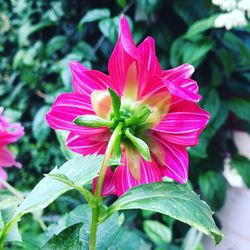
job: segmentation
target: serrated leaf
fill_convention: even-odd
[[[161,213],[183,222],[199,230],[205,234],[214,238],[217,244],[222,240],[222,234],[215,224],[212,217],[212,211],[206,203],[200,199],[198,195],[185,185],[183,185],[172,183],[160,182],[162,183],[156,183],[141,185],[131,189],[117,200],[109,209],[109,213],[116,211],[130,209],[145,209]]]
[[[72,187],[54,180],[49,177],[46,177],[42,179],[28,195],[18,208],[15,214],[16,216],[19,214],[23,215],[23,214],[47,207],[51,203],[58,197],[64,193],[72,189]],[[83,185],[87,183],[97,176],[99,170],[102,162],[103,156],[98,156],[92,155],[90,156],[80,157],[70,160],[64,164],[58,169],[57,167],[50,172],[50,174],[60,174],[65,175],[72,181],[77,185]]]
[[[82,250],[82,246],[83,244],[79,237],[80,235],[81,224],[77,224],[67,228],[58,235],[52,237],[41,249],[44,250],[67,250],[71,249],[78,250]]]

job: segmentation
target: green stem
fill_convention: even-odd
[[[101,202],[101,195],[102,187],[104,179],[107,169],[109,165],[110,158],[117,140],[120,138],[122,129],[122,124],[119,124],[114,131],[109,141],[104,157],[100,171],[96,187],[95,195],[96,197],[96,206],[92,207],[92,219],[90,233],[90,241],[89,250],[95,250],[97,230],[99,221],[99,214]]]
[[[3,250],[4,248],[4,242],[8,234],[11,229],[20,218],[21,216],[22,215],[18,216],[15,217],[7,223],[2,232],[0,236],[0,250]]]
[[[18,191],[6,181],[0,177],[0,183],[6,188],[15,196],[21,201],[23,201],[24,198],[23,198],[22,194]]]

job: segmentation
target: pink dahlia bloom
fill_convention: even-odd
[[[154,40],[149,36],[137,47],[134,42],[126,18],[122,16],[120,22],[120,31],[118,40],[108,64],[108,75],[98,71],[89,69],[76,62],[70,62],[73,79],[73,92],[59,95],[47,115],[47,121],[52,128],[70,131],[67,141],[67,146],[73,151],[83,155],[94,154],[103,154],[113,130],[108,126],[101,126],[97,128],[76,125],[73,121],[79,116],[88,115],[94,115],[106,120],[112,120],[113,114],[112,102],[107,87],[115,91],[121,97],[121,121],[132,131],[132,135],[145,141],[150,149],[151,160],[147,162],[131,144],[129,139],[124,134],[121,141],[122,147],[122,158],[120,166],[113,169],[109,168],[106,174],[102,190],[102,195],[115,194],[119,196],[132,187],[141,184],[160,181],[166,176],[180,183],[186,183],[188,176],[188,154],[186,148],[197,144],[199,135],[208,122],[209,118],[209,113],[200,108],[196,103],[200,100],[197,83],[190,78],[195,69],[190,65],[185,64],[171,70],[162,70],[156,56]],[[131,125],[123,120],[129,119],[138,110],[145,107],[149,108],[150,112],[146,119]]]
[[[21,137],[24,135],[24,130],[22,126],[18,123],[11,123],[9,119],[8,119],[2,115],[4,109],[0,107],[0,178],[4,179],[5,181],[7,178],[7,173],[5,172],[3,168],[11,167],[14,166],[20,168],[21,164],[15,161],[15,157],[13,153],[9,150],[7,148],[8,144],[15,142]],[[2,188],[1,184],[0,188]]]

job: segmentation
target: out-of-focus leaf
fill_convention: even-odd
[[[114,44],[116,43],[118,36],[119,28],[120,16],[117,16],[113,18],[107,18],[100,21],[99,22],[98,24],[99,28],[105,37],[109,38],[110,41]],[[133,24],[131,20],[127,15],[126,17],[127,19],[131,28],[132,31],[133,29]]]
[[[148,15],[152,14],[157,9],[161,3],[161,0],[138,0],[137,2],[139,7],[143,9]]]
[[[65,45],[67,40],[66,36],[61,35],[53,37],[49,42],[48,41],[46,52],[47,50],[47,54],[50,56],[56,52],[58,50],[62,49]]]
[[[210,29],[214,27],[214,22],[217,16],[218,15],[214,15],[204,19],[197,21],[191,25],[184,36],[184,37],[188,39],[189,38],[193,38],[193,36],[195,36]]]
[[[239,118],[247,121],[250,122],[250,101],[238,98],[232,98],[228,103],[229,109]]]
[[[170,52],[170,62],[173,67],[177,66],[184,63],[189,63],[193,65],[195,67],[199,66],[202,61],[207,54],[213,47],[215,43],[211,40],[203,38],[199,38],[197,41],[188,41],[181,37],[182,38],[179,38],[172,44]]]
[[[147,220],[143,222],[143,228],[148,237],[150,238],[152,242],[153,242],[157,245],[166,244],[166,243],[170,243],[172,239],[172,233],[170,229],[168,227],[161,223],[157,221],[153,220]]]
[[[83,24],[96,21],[101,20],[105,18],[109,18],[110,16],[110,10],[106,8],[101,8],[103,9],[94,9],[87,11],[87,13],[83,16],[78,25],[78,29],[82,29]]]
[[[207,94],[206,92],[203,99],[201,103],[202,107],[209,112],[211,116],[210,121],[210,123],[214,120],[220,108],[220,101],[217,90],[213,89],[209,90],[208,90]]]
[[[242,178],[247,186],[250,188],[250,160],[247,158],[243,156],[237,156],[233,158],[231,163],[233,168],[235,168]]]
[[[118,199],[109,209],[109,213],[116,211],[130,209],[144,209],[158,212],[167,215],[190,225],[201,231],[205,234],[214,237],[217,244],[221,241],[222,235],[216,226],[212,218],[212,212],[206,203],[200,200],[198,195],[195,194],[191,189],[186,186],[173,183],[162,182],[160,183],[154,183],[145,185],[141,185],[131,189]]]
[[[46,114],[49,110],[50,107],[48,106],[44,106],[42,107],[41,107],[35,116],[32,125],[32,133],[38,142],[39,143],[43,143],[47,138],[50,132],[50,129],[47,123],[45,118]]]
[[[201,241],[202,237],[202,233],[193,228],[191,228],[186,235],[182,244],[182,249],[185,250],[198,250],[198,247]]]
[[[226,194],[226,183],[222,175],[213,171],[209,171],[199,176],[199,185],[202,193],[213,210],[219,210],[223,205],[225,200]]]

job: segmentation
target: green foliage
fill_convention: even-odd
[[[193,79],[197,81],[202,91],[203,100],[199,103],[211,113],[211,119],[206,129],[200,136],[200,143],[195,147],[189,149],[190,158],[190,179],[195,190],[200,192],[214,210],[222,207],[225,191],[225,182],[221,175],[225,156],[235,154],[232,135],[232,131],[239,129],[249,133],[250,69],[249,28],[226,30],[213,28],[213,21],[219,11],[207,0],[195,0],[191,1],[181,0],[166,1],[158,0],[141,0],[135,1],[125,0],[107,1],[71,0],[45,1],[24,0],[20,1],[1,1],[0,8],[0,105],[5,108],[5,114],[15,121],[21,121],[25,128],[26,133],[19,143],[11,146],[24,168],[20,169],[8,169],[10,183],[23,191],[30,190],[38,181],[44,173],[51,171],[52,166],[61,165],[66,159],[72,159],[78,155],[66,149],[65,142],[67,132],[59,131],[55,133],[48,127],[43,117],[59,93],[71,91],[71,75],[68,63],[72,60],[78,60],[87,67],[107,72],[108,60],[118,36],[119,16],[123,12],[128,18],[137,44],[149,34],[155,38],[157,55],[163,68],[168,68],[184,63],[193,63],[196,69]],[[149,249],[152,242],[141,230],[144,218],[138,214],[134,223],[126,222],[124,227],[118,234],[121,249]],[[47,223],[51,224],[55,215],[60,217],[74,205],[78,205],[73,192],[68,196],[63,196],[60,200],[60,206],[55,203],[44,211],[49,219]],[[25,217],[19,228],[24,231],[22,241],[30,247],[26,249],[36,249],[34,240],[41,232]],[[249,187],[249,161],[240,155],[232,159],[232,165],[238,172]],[[185,246],[176,240],[176,228],[169,226],[162,215],[154,213],[144,217],[148,220],[158,220],[173,231],[173,245],[169,244],[169,249],[190,249],[191,243]],[[16,207],[19,201],[9,194],[1,192],[0,201],[1,210]],[[188,242],[193,238],[198,240],[200,236],[194,233],[184,230],[177,233]],[[69,188],[73,188],[45,176],[46,181]],[[131,218],[137,213],[131,210]],[[215,183],[210,189],[210,183]],[[120,155],[119,149],[116,155]]]
[[[226,196],[226,184],[224,179],[221,174],[213,171],[209,171],[199,176],[199,185],[202,193],[208,202],[208,203],[213,210],[218,210],[223,206]]]
[[[156,183],[139,186],[131,189],[116,201],[109,209],[108,213],[121,210],[134,209],[145,209],[161,213],[188,224],[196,228],[204,233],[213,237],[218,244],[221,241],[222,237],[221,233],[215,225],[212,216],[212,212],[206,203],[200,200],[198,196],[190,189],[186,186],[173,183],[161,182],[163,183]]]
[[[250,160],[247,158],[243,156],[236,156],[236,157],[232,159],[232,165],[237,171],[241,176],[248,188],[249,187],[250,189]]]

